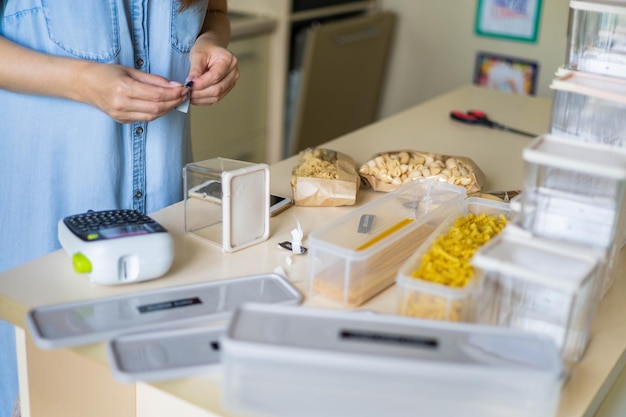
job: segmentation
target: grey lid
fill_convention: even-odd
[[[27,313],[26,324],[35,342],[40,348],[47,349],[75,346],[100,342],[110,339],[120,334],[197,323],[215,323],[227,321],[236,308],[246,302],[298,304],[303,300],[301,294],[286,280],[277,274],[272,273],[234,278],[139,292],[78,302],[47,306],[33,309]]]

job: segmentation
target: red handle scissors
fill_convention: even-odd
[[[450,117],[454,120],[469,124],[477,124],[492,128],[510,132],[533,138],[537,137],[538,135],[513,128],[507,126],[496,122],[488,118],[486,114],[479,110],[470,110],[466,112],[463,112],[456,110],[450,112]]]

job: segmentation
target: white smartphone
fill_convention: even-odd
[[[210,180],[194,187],[189,190],[189,196],[220,203],[222,196],[222,191],[221,182],[214,180]],[[293,205],[292,199],[288,197],[272,194],[270,194],[270,216],[274,216],[282,212]]]
[[[282,212],[292,206],[293,202],[291,198],[283,196],[276,195],[274,194],[270,194],[270,216],[272,217]]]

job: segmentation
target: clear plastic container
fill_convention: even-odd
[[[471,213],[479,215],[483,213],[492,216],[504,215],[507,219],[511,216],[511,211],[508,203],[476,197],[471,197],[466,199],[460,209],[443,222],[437,229],[413,254],[402,266],[398,272],[396,280],[398,295],[398,314],[405,316],[439,320],[469,322],[474,321],[474,314],[476,298],[479,286],[479,280],[474,277],[464,287],[454,287],[433,282],[414,276],[422,264],[424,256],[431,248],[434,242],[449,231],[454,224],[456,220]]]
[[[270,172],[267,164],[257,164],[224,158],[214,158],[207,160],[188,164],[183,168],[185,216],[185,231],[218,245],[226,252],[233,252],[266,240],[269,236],[270,200]]]
[[[614,241],[616,212],[614,207],[599,206],[588,201],[573,199],[571,195],[554,192],[540,193],[526,190],[521,197],[520,211],[515,218],[515,224],[539,237],[555,240],[579,244],[587,246],[608,249]]]
[[[559,75],[553,80],[550,87],[555,91],[552,109],[550,133],[560,136],[564,136],[579,141],[597,143],[616,149],[625,150],[626,146],[626,91],[626,80],[572,71],[560,71]]]
[[[461,416],[466,417],[550,417],[556,415],[562,381],[562,362],[554,342],[545,336],[486,326],[419,320],[393,315],[367,314],[326,309],[267,306],[247,304],[237,312],[221,342],[223,374],[222,404],[226,410],[237,415],[254,415],[278,417],[379,417],[383,416],[404,417],[426,416],[431,417]]]
[[[402,264],[444,219],[459,208],[466,196],[465,188],[431,180],[420,180],[406,185],[352,211],[348,214],[312,232],[308,237],[309,255],[309,295],[317,295],[335,301],[344,306],[358,306],[393,284],[397,271]]]
[[[626,180],[626,154],[599,145],[574,141],[552,135],[543,135],[534,140],[523,152],[526,169],[525,191],[521,197],[520,213],[516,217],[516,224],[538,236],[607,249],[611,247],[616,240],[621,242],[624,238],[624,231]]]
[[[511,208],[515,225],[531,235],[554,240],[556,244],[563,241],[571,242],[570,235],[580,236],[578,244],[586,248],[595,248],[605,254],[605,259],[598,287],[598,299],[602,299],[613,285],[619,268],[617,268],[621,246],[614,240],[614,244],[608,248],[602,248],[602,242],[608,242],[607,234],[614,233],[607,225],[601,216],[599,220],[595,220],[600,212],[585,206],[582,211],[577,211],[578,206],[568,201],[555,206],[561,206],[561,210],[556,210],[549,203],[545,203],[552,211],[545,215],[537,215],[539,197],[530,193],[521,193],[511,200]],[[589,212],[589,217],[585,217],[585,211]],[[620,226],[618,230],[624,231],[624,227]],[[524,199],[528,197],[528,201],[524,204]]]
[[[472,259],[472,264],[480,271],[482,283],[478,304],[476,322],[525,331],[542,333],[553,338],[565,362],[574,363],[581,359],[588,344],[593,313],[596,303],[596,293],[603,260],[596,251],[590,251],[580,246],[561,244],[535,237],[531,237],[509,225],[505,231],[478,250]]]
[[[592,1],[570,1],[570,21],[566,59],[566,67],[570,69],[615,77],[626,78],[626,5],[610,1],[596,0]]]

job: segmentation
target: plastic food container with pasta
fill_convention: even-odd
[[[438,226],[437,230],[418,248],[399,270],[396,279],[398,298],[398,314],[405,316],[436,320],[470,322],[474,321],[475,304],[479,288],[479,279],[475,277],[469,259],[481,243],[477,243],[473,250],[461,244],[454,251],[463,254],[457,257],[449,251],[437,249],[433,249],[436,242],[455,234],[451,230],[470,215],[475,216],[476,222],[490,223],[488,227],[501,230],[507,222],[512,212],[508,203],[476,197],[471,197],[466,199],[459,209]],[[450,277],[455,277],[459,281],[452,283],[447,281],[446,275],[439,272],[440,268],[445,268]],[[478,242],[495,236],[496,230],[482,238],[477,238]],[[464,266],[463,271],[450,267],[459,268],[461,256],[465,258],[462,262]],[[462,275],[466,279],[459,279]]]
[[[415,181],[362,206],[312,232],[308,237],[309,255],[309,295],[318,296],[336,302],[345,307],[358,306],[367,301],[394,283],[395,276],[400,266],[427,237],[435,230],[438,225],[459,208],[466,196],[466,190],[462,187],[425,179]]]

